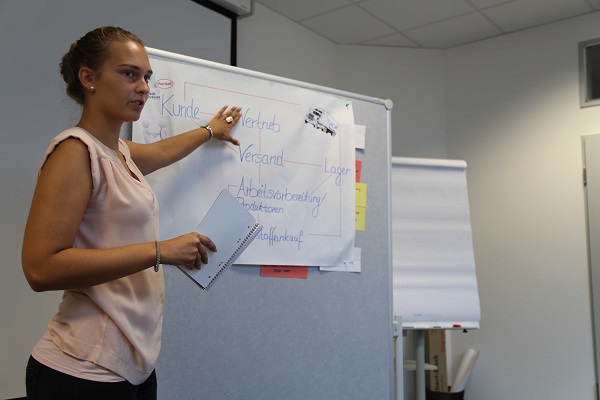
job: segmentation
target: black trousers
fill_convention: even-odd
[[[157,400],[157,383],[155,370],[145,382],[139,385],[133,385],[126,381],[109,383],[92,381],[75,377],[59,372],[40,363],[30,356],[26,371],[26,382],[27,400],[134,400]]]

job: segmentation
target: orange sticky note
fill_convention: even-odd
[[[291,278],[302,279],[307,279],[308,273],[308,266],[284,266],[262,265],[260,272],[260,276],[267,277]]]
[[[360,182],[361,177],[362,161],[363,160],[355,160],[356,178],[356,182]]]

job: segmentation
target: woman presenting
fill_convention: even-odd
[[[161,263],[198,268],[207,261],[207,249],[218,251],[210,238],[195,232],[161,241],[159,235],[157,199],[144,176],[179,160],[213,138],[239,145],[230,132],[242,116],[240,107],[224,107],[203,127],[149,144],[135,143],[118,138],[122,124],[138,120],[149,94],[148,84],[152,71],[143,43],[136,35],[117,27],[102,27],[91,31],[75,42],[63,57],[60,67],[68,95],[83,107],[78,125],[62,132],[51,141],[42,161],[25,231],[22,252],[22,268],[33,291],[64,290],[63,298],[44,335],[33,349],[27,368],[26,382],[28,399],[156,399],[156,376],[154,370],[161,344],[164,297],[164,280]]]

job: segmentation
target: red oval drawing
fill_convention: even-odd
[[[174,86],[174,82],[172,80],[168,79],[160,79],[155,82],[155,86],[158,88],[162,89],[166,89],[170,88]]]

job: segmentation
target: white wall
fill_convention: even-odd
[[[579,109],[578,41],[600,37],[600,13],[590,15],[447,51],[447,107],[448,157],[467,160],[476,262],[482,310],[481,330],[465,334],[452,333],[453,351],[458,354],[471,347],[482,351],[467,390],[467,399],[569,399],[588,400],[595,399],[592,331],[584,201],[581,135],[600,132],[600,107]]]
[[[440,51],[360,46],[339,46],[337,52],[337,64],[336,85],[342,89],[379,98],[390,99],[395,103],[392,112],[392,155],[402,157],[445,158],[446,154],[444,53]]]
[[[238,67],[323,86],[331,87],[335,79],[335,71],[336,61],[335,57],[336,45],[322,38],[265,7],[257,3],[255,7],[255,13],[251,16],[238,20]]]

